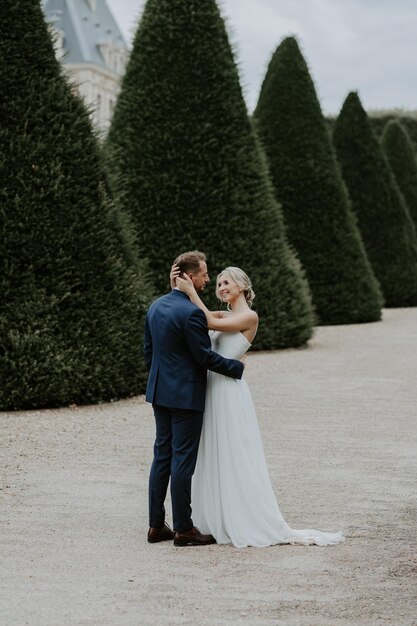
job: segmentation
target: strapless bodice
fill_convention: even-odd
[[[240,332],[232,332],[210,331],[210,335],[212,346],[214,351],[227,358],[238,359],[242,357],[247,351],[250,348],[251,344],[245,336]]]

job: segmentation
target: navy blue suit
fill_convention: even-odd
[[[149,504],[150,526],[162,527],[165,520],[164,504],[170,476],[174,530],[186,531],[193,527],[191,516],[191,480],[195,467],[204,411],[207,374],[207,369],[234,378],[241,378],[244,366],[240,361],[226,358],[212,351],[205,314],[191,302],[187,295],[178,290],[172,292],[156,300],[151,306],[146,317],[144,347],[145,361],[149,369],[146,399],[153,404],[156,423],[156,435],[154,454],[149,483]]]

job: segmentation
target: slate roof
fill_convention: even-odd
[[[47,22],[52,24],[56,28],[64,33],[65,63],[92,63],[106,68],[106,64],[98,46],[105,43],[113,43],[117,48],[128,49],[127,45],[119,28],[105,0],[96,0],[96,8],[92,9],[88,0],[46,0],[43,7],[44,12]]]

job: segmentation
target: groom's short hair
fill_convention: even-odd
[[[206,257],[205,254],[197,250],[183,253],[175,259],[174,264],[178,265],[181,273],[192,272],[195,274],[200,271],[200,261],[206,261]]]

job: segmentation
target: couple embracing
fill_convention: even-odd
[[[209,280],[205,254],[197,251],[183,253],[175,260],[170,274],[172,291],[156,300],[148,311],[145,327],[144,353],[149,372],[146,400],[153,404],[156,426],[154,457],[149,478],[149,521],[148,542],[153,543],[170,540],[177,546],[198,546],[216,543],[260,547],[278,544],[333,545],[343,540],[341,533],[326,533],[311,529],[296,530],[289,527],[280,512],[270,481],[255,410],[249,389],[243,377],[244,356],[256,336],[258,317],[251,307],[255,295],[248,277],[240,268],[228,267],[217,276],[216,294],[228,307],[228,311],[210,312],[199,297]],[[174,531],[166,524],[164,504],[170,481]]]

